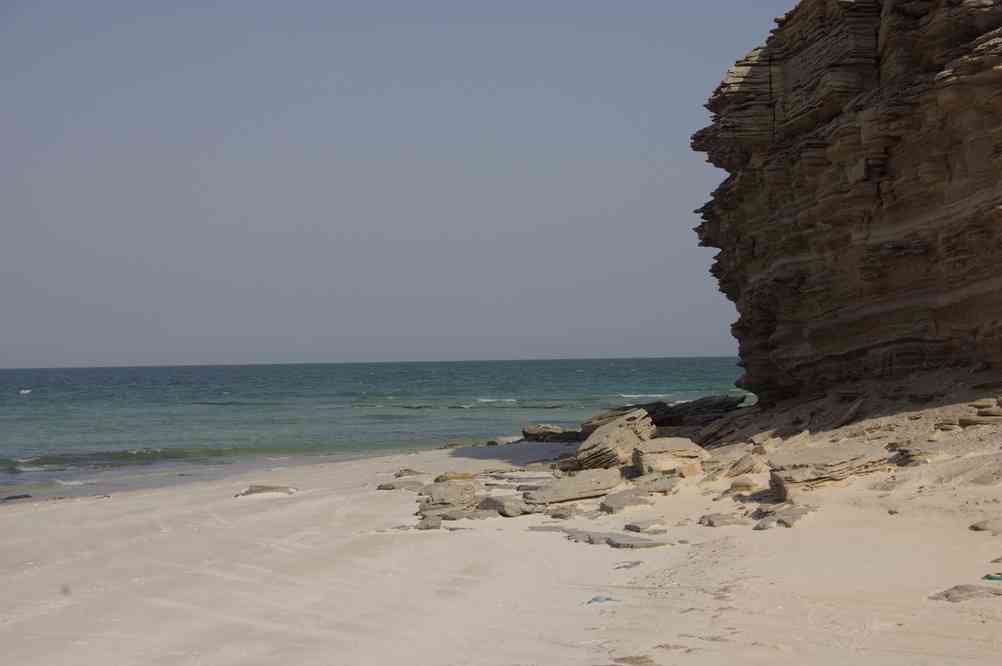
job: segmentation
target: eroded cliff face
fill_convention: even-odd
[[[693,147],[730,174],[701,212],[703,223],[696,229],[703,245],[721,249],[712,270],[725,294],[737,304],[740,316],[733,328],[746,372],[741,384],[768,400],[864,377],[898,375],[916,370],[1002,359],[1002,0],[804,0],[777,23],[766,43],[735,65],[708,102],[714,122],[693,137]]]

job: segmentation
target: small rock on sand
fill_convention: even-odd
[[[931,596],[931,600],[945,601],[953,603],[957,603],[974,599],[981,599],[1002,596],[1002,589],[998,589],[985,586],[967,585],[959,585]]]
[[[403,479],[401,480],[384,483],[378,485],[376,490],[384,491],[405,490],[415,492],[422,490],[426,484],[425,483],[415,479]]]
[[[1002,534],[1002,519],[998,518],[981,521],[973,524],[970,526],[970,530],[980,532],[990,532],[995,536]]]
[[[508,496],[493,496],[487,497],[480,501],[478,507],[482,510],[492,511],[506,517],[517,517],[529,512],[528,508],[522,498],[518,496],[510,495]]]
[[[402,468],[394,474],[394,478],[401,478],[413,476],[419,476],[425,473],[409,468]]]
[[[292,495],[296,493],[298,489],[287,486],[267,485],[253,484],[246,489],[235,495],[235,497],[241,497],[260,494],[279,494]]]
[[[651,520],[634,521],[625,525],[624,529],[627,531],[645,534],[657,535],[666,534],[668,530],[666,524],[661,519],[649,519]]]

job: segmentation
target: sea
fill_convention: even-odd
[[[605,408],[652,401],[681,402],[712,394],[743,393],[733,386],[740,373],[737,357],[561,360],[32,369],[0,369],[0,498],[24,494],[40,497],[91,495],[144,486],[170,485],[186,479],[207,479],[255,468],[320,462],[434,448],[455,442],[478,443],[497,437],[517,435],[525,424],[542,422],[573,426]]]

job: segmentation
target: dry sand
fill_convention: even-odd
[[[1002,598],[954,603],[929,600],[932,594],[1002,568],[1002,538],[967,530],[970,522],[1002,513],[998,489],[927,485],[922,468],[877,491],[880,475],[857,479],[846,487],[818,490],[813,498],[821,508],[792,529],[708,528],[695,524],[701,514],[735,509],[732,498],[717,499],[724,484],[691,484],[675,495],[618,515],[562,523],[589,529],[620,530],[626,521],[662,516],[668,521],[672,546],[639,552],[573,543],[554,533],[529,532],[528,526],[553,523],[545,515],[447,523],[453,530],[419,531],[394,528],[414,525],[415,494],[406,491],[380,492],[374,488],[403,466],[430,472],[498,468],[539,456],[545,446],[513,445],[487,449],[444,451],[263,471],[235,478],[92,498],[0,505],[0,641],[4,664],[21,666],[67,664],[240,664],[463,665],[748,664],[1002,664]],[[301,489],[293,496],[270,494],[234,498],[251,483],[286,484]]]

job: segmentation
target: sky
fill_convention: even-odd
[[[707,2],[575,0],[288,0],[171,0],[4,0],[0,5],[0,202],[0,367],[732,355],[737,350],[728,328],[737,315],[707,272],[715,250],[697,247],[694,213],[724,176],[689,149],[689,135],[709,122],[703,104],[729,65],[761,41],[793,0]]]

